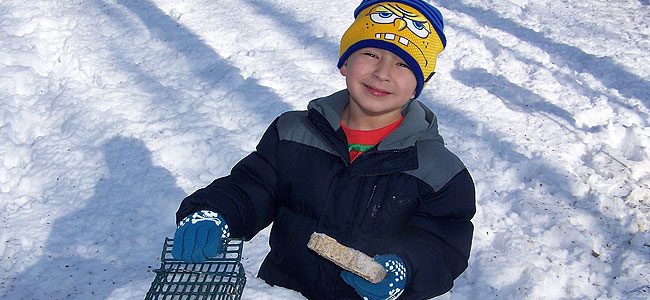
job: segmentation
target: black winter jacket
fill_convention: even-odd
[[[471,220],[475,212],[475,197],[473,180],[461,161],[445,147],[439,134],[435,115],[419,101],[413,101],[403,109],[404,120],[401,125],[377,146],[350,163],[345,134],[339,125],[342,113],[348,102],[348,92],[344,90],[330,96],[309,102],[308,111],[285,112],[273,122],[264,134],[255,151],[236,164],[228,176],[218,179],[184,199],[176,215],[178,221],[196,210],[206,209],[221,212],[229,225],[232,236],[249,239],[273,222],[269,241],[271,248],[257,275],[271,285],[278,285],[298,291],[310,299],[359,299],[358,294],[340,278],[341,269],[307,248],[308,239],[313,232],[325,233],[342,243],[372,256],[380,254],[398,254],[407,263],[408,283],[402,299],[425,299],[450,291],[454,280],[467,268],[473,231]]]

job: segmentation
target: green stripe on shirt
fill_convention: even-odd
[[[365,153],[374,147],[374,145],[353,144],[349,144],[348,149],[350,151],[356,151]]]

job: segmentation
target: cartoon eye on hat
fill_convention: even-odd
[[[405,12],[394,12],[382,5],[378,6],[369,13],[370,19],[374,22],[380,24],[389,24],[393,23],[397,25],[399,31],[407,28],[417,36],[424,39],[428,37],[431,32],[430,26],[426,20],[421,17],[418,19],[407,16]]]

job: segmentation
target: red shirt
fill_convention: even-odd
[[[397,128],[398,128],[403,120],[403,115],[398,120],[384,127],[373,130],[358,130],[349,128],[341,122],[340,125],[346,135],[348,142],[348,148],[350,156],[350,162],[354,161],[357,157],[373,148],[376,145]]]

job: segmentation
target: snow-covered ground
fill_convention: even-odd
[[[0,251],[0,299],[142,299],[155,275],[163,239],[174,234],[174,212],[183,197],[224,174],[254,147],[268,124],[282,111],[305,108],[308,101],[345,87],[336,67],[339,37],[350,23],[358,1],[251,0],[243,1],[209,0],[147,0],[29,1],[5,0],[0,3]],[[457,0],[435,2],[446,18],[447,48],[439,59],[437,73],[419,98],[437,113],[447,145],[465,161],[477,184],[478,207],[470,266],[444,299],[648,299],[650,293],[650,0],[599,1]],[[268,228],[245,245],[243,261],[248,279],[243,299],[302,299],[296,292],[268,285],[254,277],[267,250]]]

